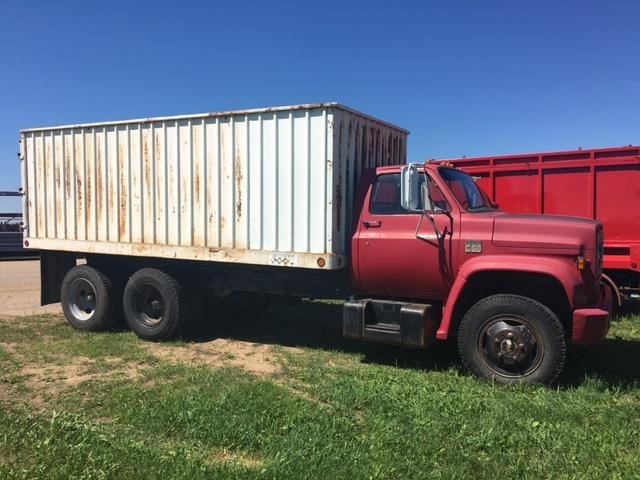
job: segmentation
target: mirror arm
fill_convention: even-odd
[[[420,194],[423,198],[423,207],[421,211],[420,219],[416,228],[415,238],[421,240],[431,243],[433,239],[431,237],[421,236],[419,233],[424,217],[427,216],[432,226],[436,236],[436,247],[439,243],[439,239],[442,238],[442,234],[440,233],[434,220],[431,215],[434,213],[433,209],[435,208],[429,192],[428,184],[429,180],[427,177],[422,185]],[[424,205],[428,203],[428,204],[432,210],[428,214],[424,207]]]
[[[420,237],[419,233],[422,222],[425,215],[425,211],[423,210],[421,213],[419,221],[416,228],[415,234],[415,238],[420,240],[424,238],[422,238]]]
[[[443,237],[443,233],[440,232],[432,216],[431,217],[432,213],[429,213],[423,209],[415,232],[415,238],[419,240],[425,241],[429,243],[433,243],[433,239],[429,237],[420,235],[419,233],[424,217],[427,216],[433,228],[436,236],[437,241],[436,246],[439,244],[439,240]]]

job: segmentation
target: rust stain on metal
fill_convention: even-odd
[[[221,250],[219,248],[215,248],[211,247],[209,248],[208,249],[209,253],[217,253]]]
[[[56,163],[55,173],[54,171],[55,179],[55,183],[59,191],[61,187],[61,183],[60,164],[58,160]],[[55,158],[60,158],[57,154]]]
[[[76,177],[76,200],[77,204],[76,211],[76,236],[78,231],[80,231],[80,226],[83,224],[82,219],[82,208],[83,204],[82,202],[83,196],[82,187],[82,183],[81,179],[78,174]]]
[[[87,212],[93,212],[93,170],[94,166],[93,149],[93,143],[91,135],[88,133],[85,134],[86,163],[86,176],[85,180],[86,188],[86,208],[85,206]]]
[[[133,245],[133,250],[135,255],[141,255],[150,254],[153,250],[152,246],[140,243]]]
[[[75,173],[76,177],[76,196],[76,237],[84,237],[78,233],[84,231],[84,220],[83,216],[85,207],[83,199],[84,199],[83,184],[83,169],[81,141],[81,136],[76,134],[74,138],[75,140],[73,147],[76,163],[76,169]]]
[[[152,160],[149,156],[149,144],[148,132],[143,133],[143,156],[144,180],[145,197],[149,197],[149,195],[152,190],[151,181],[152,181],[151,164]]]
[[[200,187],[200,176],[199,171],[197,171],[194,176],[195,188],[195,192],[196,204],[200,204],[200,198],[201,194]]]
[[[64,174],[64,178],[65,190],[68,198],[70,196],[71,188],[71,176],[70,172],[71,168],[71,161],[69,149],[65,147],[64,164],[65,162]],[[63,141],[67,141],[64,138]]]
[[[159,132],[155,130],[154,137],[154,153],[155,157],[154,160],[156,167],[156,176],[160,171],[164,172],[164,165],[161,154],[161,146]],[[164,183],[157,177],[155,193],[157,213],[156,213],[158,223],[164,216],[164,203],[162,200],[162,191]]]
[[[194,168],[193,166],[194,174],[194,198],[195,206],[199,208],[202,203],[201,177],[202,161],[196,163],[197,160],[203,158],[205,152],[201,152],[201,134],[199,128],[194,128],[192,142],[193,148]]]
[[[126,238],[127,224],[128,187],[127,178],[124,171],[124,163],[125,153],[123,144],[119,143],[118,147],[119,151],[120,173],[119,177],[120,188],[119,211],[119,240],[122,241]]]
[[[43,163],[44,164],[42,147],[40,141],[34,139],[34,141],[36,170],[35,181],[37,185],[40,181],[44,186],[45,176],[44,178]],[[43,192],[41,191],[36,198],[37,224],[37,232],[39,237],[44,237],[45,229],[46,212],[44,212],[44,203]]]
[[[105,163],[102,148],[99,142],[96,151],[96,187],[95,185],[98,215],[97,222],[106,224],[106,220],[104,217],[104,185],[103,170]]]
[[[341,224],[342,214],[341,210],[342,204],[342,184],[343,180],[342,175],[342,170],[338,167],[338,172],[337,181],[335,187],[336,209],[336,217],[337,231],[340,232],[341,228]],[[338,145],[342,145],[343,139],[344,122],[340,122],[339,128],[338,139]],[[342,156],[342,149],[338,147],[337,165],[341,166],[343,161]],[[351,120],[349,123],[349,134],[351,130]]]
[[[177,210],[176,206],[178,202],[177,195],[178,188],[176,180],[177,172],[176,173],[177,159],[173,158],[169,160],[168,171],[168,178],[164,180],[168,183],[167,184],[168,188],[166,194],[168,198],[167,203],[169,210],[170,215],[176,220],[175,215],[177,214]]]
[[[240,146],[238,141],[234,150],[234,167],[236,187],[236,220],[240,219],[242,215],[242,185],[243,175],[241,157]]]
[[[188,153],[190,146],[188,139],[185,135],[181,135],[180,144],[178,145],[179,153],[179,159],[181,171],[180,178],[180,194],[179,198],[180,206],[180,229],[190,230],[191,229],[189,225],[190,217],[189,208],[191,208],[191,203],[189,198],[190,190],[192,187],[189,175],[188,174],[188,168],[186,164],[181,163],[189,159]],[[178,128],[181,128],[188,125],[186,122],[182,122]],[[180,242],[184,242],[186,239],[184,233]]]
[[[180,206],[181,220],[181,224],[184,225],[184,222],[189,219],[188,211],[187,209],[191,207],[188,195],[191,187],[189,180],[186,176],[182,178],[181,185]]]
[[[61,171],[64,160],[62,157],[61,152],[56,141],[55,136],[52,140],[53,146],[52,145],[55,157],[55,165],[54,172],[55,180],[55,185],[54,189],[56,197],[55,205],[56,217],[56,223],[55,227],[56,237],[60,237],[64,231],[64,223],[63,202],[61,198],[62,194],[62,175]]]
[[[64,203],[57,199],[56,204],[56,228],[57,230],[56,237],[61,237],[64,231],[63,216],[64,218],[63,208],[63,204]]]

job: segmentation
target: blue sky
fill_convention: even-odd
[[[0,5],[0,190],[15,190],[20,184],[16,154],[19,128],[334,100],[409,129],[409,160],[610,146],[640,143],[640,36],[638,29],[640,2],[626,0],[450,1],[243,1],[239,2],[193,1],[105,2],[4,0]],[[17,200],[0,199],[0,210],[19,208]]]

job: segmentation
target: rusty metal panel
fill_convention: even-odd
[[[75,251],[319,268],[339,268],[347,264],[344,257],[351,234],[353,199],[362,170],[369,167],[406,163],[406,131],[337,104],[308,105],[22,130],[24,208],[27,227],[25,237],[33,248]]]
[[[73,161],[73,147],[71,135],[62,131],[62,155],[64,168],[65,212],[65,238],[76,239],[75,216],[75,211],[76,205],[74,199],[75,193],[75,165]],[[31,192],[37,194],[37,188],[32,188]],[[38,184],[29,184],[35,187]]]
[[[59,132],[52,132],[52,151],[54,167],[54,190],[53,194],[55,199],[55,232],[57,237],[64,237],[65,233],[65,203],[64,178],[64,164],[62,152],[63,138]]]
[[[105,127],[106,143],[106,154],[105,158],[106,164],[106,174],[105,176],[107,201],[106,199],[105,217],[104,222],[106,223],[107,235],[106,242],[116,242],[119,238],[119,224],[118,220],[119,204],[119,193],[118,189],[119,183],[118,156],[117,133],[116,127]]]

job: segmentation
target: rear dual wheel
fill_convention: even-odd
[[[184,292],[180,284],[170,275],[160,270],[153,268],[144,268],[135,272],[128,281],[124,291],[123,305],[125,318],[130,328],[140,338],[156,341],[170,339],[176,336],[186,316],[186,305]]]
[[[88,265],[79,265],[70,269],[65,276],[61,285],[61,303],[66,319],[73,328],[86,331],[97,331],[104,330],[112,326],[117,319],[119,311],[120,294],[111,277],[102,271]]]
[[[182,326],[188,323],[194,323],[198,316],[201,304],[197,289],[192,289],[191,295],[187,296],[178,282],[170,275],[160,270],[152,268],[142,268],[131,276],[123,290],[116,276],[88,265],[80,265],[72,268],[68,271],[61,285],[61,304],[68,323],[75,329],[87,331],[98,331],[107,329],[117,322],[123,313],[129,327],[139,337],[148,340],[165,340],[175,337]]]

